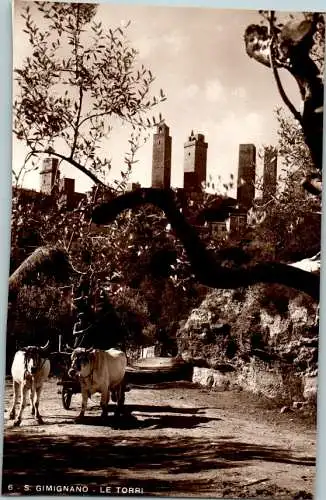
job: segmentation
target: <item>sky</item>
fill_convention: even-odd
[[[122,26],[131,21],[127,31],[127,36],[131,43],[139,52],[139,62],[149,68],[154,75],[153,94],[158,94],[161,87],[168,99],[156,107],[155,114],[161,113],[170,129],[172,140],[172,161],[171,184],[176,187],[183,187],[183,166],[184,144],[191,132],[204,134],[208,143],[207,166],[207,180],[218,185],[218,176],[225,182],[230,181],[230,174],[237,175],[239,143],[254,143],[258,150],[265,145],[277,145],[277,122],[274,109],[283,104],[275,83],[271,70],[249,58],[245,51],[243,40],[244,29],[250,24],[260,22],[261,18],[257,12],[248,10],[222,10],[215,8],[145,6],[120,4],[99,4],[95,20],[101,20],[104,28]],[[123,156],[126,151],[129,131],[120,125],[103,145],[106,156],[112,158],[112,168],[109,180],[116,178],[123,165]],[[13,68],[18,68],[31,49],[23,32],[24,25],[20,15],[22,6],[26,1],[15,1],[13,49]],[[134,167],[131,180],[139,182],[143,186],[151,186],[153,128],[149,142],[136,154],[138,162]],[[90,188],[93,183],[83,174],[78,172],[75,168],[62,166],[62,174],[76,179],[76,191],[82,192]],[[286,71],[281,70],[283,85],[296,108],[300,107],[300,96],[295,82]],[[22,164],[26,151],[23,144],[13,138],[13,168],[18,169]],[[39,173],[33,172],[25,177],[23,186],[39,190]],[[261,166],[258,161],[257,173],[261,174]]]

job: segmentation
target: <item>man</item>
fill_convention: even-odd
[[[81,347],[90,347],[89,343],[87,340],[88,335],[87,334],[89,331],[92,325],[90,323],[87,327],[87,323],[84,312],[83,312],[78,313],[78,314],[76,323],[74,324],[73,331],[73,335],[75,339],[74,344],[74,348]]]

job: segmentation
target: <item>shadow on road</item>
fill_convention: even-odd
[[[151,407],[147,405],[128,405],[125,409],[125,414],[118,417],[114,416],[115,405],[109,405],[109,415],[105,418],[101,418],[101,410],[99,406],[94,406],[88,410],[82,420],[75,422],[83,425],[99,427],[107,427],[115,429],[127,430],[152,428],[159,429],[164,429],[168,428],[175,429],[192,429],[209,422],[222,420],[220,418],[214,417],[208,417],[199,413],[205,412],[203,408],[179,408],[168,406],[156,406]],[[71,416],[63,415],[50,416],[44,417],[44,426],[55,425],[73,424],[80,411],[74,408],[70,413]],[[28,429],[35,428],[35,423],[33,419],[32,425],[28,425],[28,419],[25,418],[21,428]]]
[[[178,475],[199,473],[233,468],[246,467],[260,461],[308,466],[315,467],[315,457],[298,457],[286,449],[243,442],[232,442],[228,440],[220,440],[214,443],[208,443],[202,438],[188,438],[165,437],[151,439],[139,436],[126,439],[116,434],[99,438],[75,436],[56,436],[52,438],[48,436],[31,436],[27,434],[12,433],[6,436],[4,445],[3,488],[10,482],[23,484],[28,480],[28,484],[44,484],[49,482],[49,473],[51,478],[51,483],[86,484],[100,484],[107,483],[127,486],[133,477],[138,487],[143,487],[146,495],[158,495],[173,491],[185,491],[184,476],[178,482]],[[188,481],[186,486],[189,495],[203,493],[208,484],[200,486],[195,476],[193,481]],[[173,477],[173,484],[168,480],[154,479],[156,470],[160,475],[164,473]]]
[[[165,429],[169,428],[178,429],[191,429],[211,421],[218,421],[222,419],[202,416],[197,416],[193,414],[187,415],[165,415],[151,416],[140,419],[133,415],[129,414],[118,417],[110,416],[104,419],[100,416],[85,416],[82,420],[82,425],[97,426],[104,426],[124,430],[153,428],[158,429]]]

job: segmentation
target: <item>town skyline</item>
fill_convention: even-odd
[[[155,109],[156,117],[160,113],[170,128],[172,139],[172,162],[171,183],[173,187],[182,186],[184,144],[191,132],[203,134],[208,143],[207,162],[207,181],[217,184],[219,175],[222,183],[229,182],[231,174],[236,175],[238,166],[238,144],[254,143],[258,149],[266,145],[277,146],[277,122],[274,111],[276,107],[282,105],[271,71],[252,61],[246,54],[243,42],[243,33],[247,25],[262,20],[256,11],[222,10],[216,8],[147,6],[99,4],[96,19],[101,19],[104,27],[123,25],[130,19],[132,23],[128,29],[128,38],[133,46],[139,50],[139,61],[151,69],[156,78],[152,91],[155,95],[162,87],[168,98]],[[108,182],[120,174],[129,133],[124,126],[118,126],[102,147],[112,159],[112,168]],[[146,187],[151,185],[153,136],[154,130],[149,130],[150,138],[137,154],[138,163],[134,167],[130,180]],[[14,67],[19,67],[23,58],[28,54],[28,45],[22,34],[23,24],[19,13],[24,2],[18,1],[15,5],[14,38]],[[63,175],[76,178],[76,191],[86,192],[93,183],[73,167],[62,166]],[[286,89],[297,108],[300,100],[295,84],[288,76],[281,74]],[[13,139],[13,166],[18,169],[25,155],[25,147]],[[23,187],[38,189],[38,172],[33,172],[26,177]],[[257,173],[262,172],[258,160]]]
[[[162,121],[157,126],[156,132],[153,137],[152,172],[150,187],[161,189],[173,189],[182,190],[197,197],[198,193],[213,195],[219,195],[215,188],[214,182],[211,186],[206,177],[207,163],[207,144],[203,135],[192,132],[184,146],[183,186],[171,186],[171,179],[172,166],[171,161],[171,137],[169,133],[169,127]],[[237,173],[232,180],[234,195],[242,208],[247,211],[252,207],[254,200],[266,203],[276,191],[278,183],[278,153],[275,147],[266,147],[262,156],[262,171],[261,181],[257,184],[257,150],[255,144],[239,144],[238,165]],[[53,191],[61,196],[65,193],[70,199],[74,198],[73,204],[86,194],[92,194],[95,186],[83,193],[76,191],[74,177],[69,178],[62,174],[59,164],[59,160],[54,155],[43,158],[42,165],[39,171],[39,189],[33,189],[17,186],[19,190],[29,193],[52,195]],[[131,191],[135,189],[145,187],[138,182],[131,182],[125,181],[124,191]],[[228,186],[226,195],[230,196],[231,190]]]

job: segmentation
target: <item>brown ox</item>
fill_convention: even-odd
[[[106,417],[108,412],[108,406],[110,399],[110,393],[112,393],[112,400],[117,402],[116,415],[121,413],[124,403],[124,380],[127,362],[126,355],[121,351],[113,348],[105,351],[94,349],[76,348],[71,355],[71,366],[68,373],[70,377],[77,377],[80,381],[82,396],[82,404],[81,411],[77,419],[83,418],[87,405],[88,397],[97,392],[101,393],[101,399],[102,417]]]
[[[49,341],[46,346],[42,347],[33,346],[29,346],[16,352],[13,361],[11,370],[13,381],[13,403],[10,412],[10,419],[14,419],[16,414],[15,407],[18,400],[19,390],[21,399],[19,412],[13,426],[18,426],[21,424],[22,416],[26,403],[27,392],[30,391],[30,399],[32,407],[32,414],[40,425],[43,421],[39,411],[39,404],[43,383],[48,377],[50,370],[50,362],[45,353],[49,344]]]

